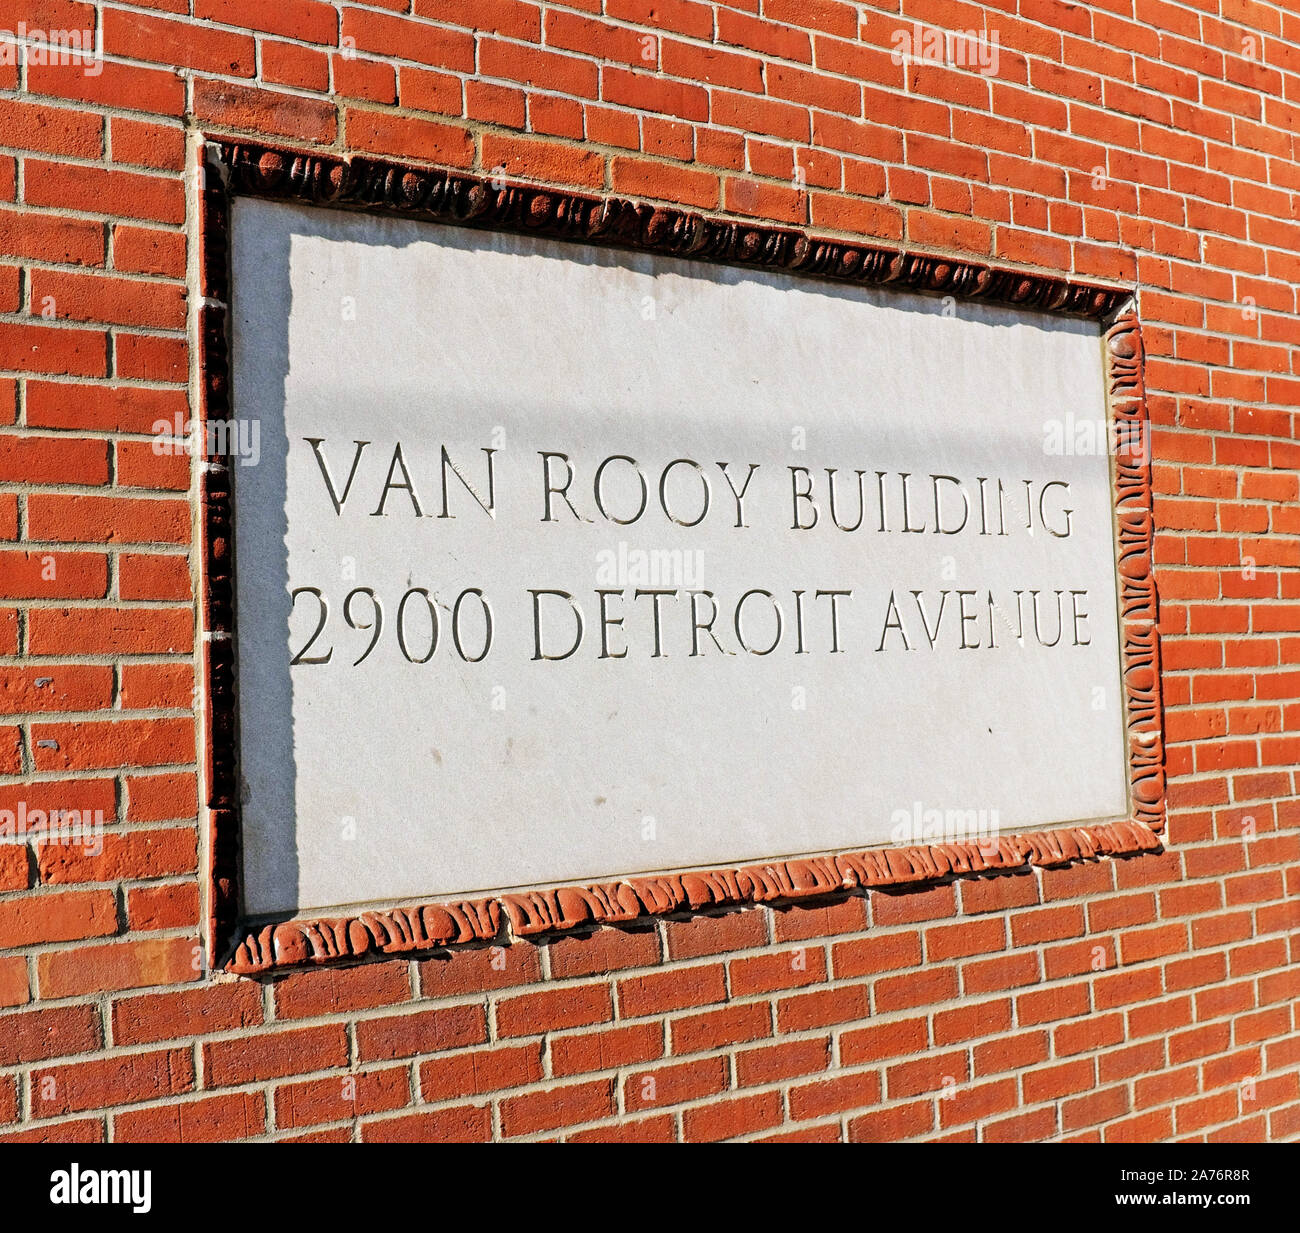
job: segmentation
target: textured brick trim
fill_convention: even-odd
[[[226,460],[209,457],[202,470],[202,605],[205,745],[204,790],[209,832],[208,941],[210,956],[234,974],[255,975],[282,968],[501,939],[503,914],[516,938],[730,905],[784,901],[982,873],[1158,850],[1164,825],[1165,785],[1156,590],[1152,570],[1153,519],[1140,322],[1127,292],[1116,288],[809,235],[802,231],[710,217],[683,210],[501,182],[366,158],[344,159],[223,140],[200,150],[201,413],[204,423],[230,415],[228,325],[229,197],[238,194],[411,216],[445,223],[510,230],[728,264],[786,270],[803,275],[957,296],[1105,321],[1109,395],[1113,420],[1121,634],[1132,817],[1106,825],[1061,828],[976,842],[884,849],[505,894],[488,898],[372,911],[341,918],[287,921],[242,931],[239,920],[239,841],[231,493]]]

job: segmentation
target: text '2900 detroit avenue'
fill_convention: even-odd
[[[657,524],[691,529],[711,520],[743,533],[758,513],[783,509],[785,531],[1007,537],[1025,534],[1068,539],[1072,530],[1069,481],[900,472],[797,465],[706,463],[680,456],[650,466],[627,454],[608,454],[585,475],[564,450],[538,450],[533,515],[540,523],[574,522],[623,528]],[[585,646],[599,659],[620,659],[639,652],[654,658],[677,655],[843,652],[850,650],[845,615],[863,590],[861,582],[824,579],[778,593],[758,584],[728,597],[701,585],[641,586],[672,570],[646,569],[640,578],[632,567],[615,586],[598,586],[583,597],[563,587],[530,586],[534,661],[565,660]],[[1027,587],[1015,588],[871,588],[875,652],[942,647],[972,650],[1032,639],[1042,647],[1089,645],[1087,588]],[[497,447],[482,447],[472,466],[445,447],[354,440],[346,462],[331,454],[326,438],[305,437],[335,517],[498,518]],[[426,612],[421,659],[432,657],[441,631],[440,607],[450,612],[453,651],[469,663],[488,658],[496,620],[490,597],[479,587],[465,584],[452,600],[440,578],[391,598],[405,618],[412,597],[422,598]],[[384,599],[363,585],[340,597],[345,625],[374,633],[358,664],[370,655],[382,634]],[[332,598],[319,586],[294,586],[293,595],[313,597],[320,608],[313,644],[328,622]],[[334,650],[301,648],[294,663],[330,663]],[[412,659],[404,625],[398,631],[401,652]],[[524,513],[523,501],[506,503],[514,517]]]

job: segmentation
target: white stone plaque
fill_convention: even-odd
[[[232,217],[233,395],[235,416],[258,426],[259,451],[234,464],[244,910],[252,915],[396,902],[1125,817],[1128,799],[1102,345],[1098,323],[533,238],[239,199]]]

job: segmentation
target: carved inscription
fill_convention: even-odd
[[[553,662],[584,653],[603,659],[743,654],[839,654],[867,650],[997,649],[1000,645],[1089,646],[1087,587],[879,589],[868,625],[878,633],[874,647],[849,647],[842,622],[851,603],[869,601],[862,586],[812,587],[776,593],[759,584],[729,596],[691,583],[692,548],[643,552],[633,562],[624,547],[622,561],[609,551],[598,558],[597,581],[626,578],[627,586],[599,586],[586,593],[530,586],[532,661]],[[1071,535],[1070,481],[900,473],[826,467],[820,475],[803,465],[715,464],[680,457],[651,468],[623,453],[600,459],[585,484],[570,452],[539,450],[532,510],[536,522],[660,528],[665,524],[709,533],[751,530],[759,507],[791,532],[790,551],[801,552],[801,533],[1012,537],[1037,535],[1066,541]],[[498,512],[495,448],[484,446],[474,464],[456,462],[447,447],[399,441],[371,452],[372,441],[355,439],[337,453],[341,481],[335,479],[325,438],[303,438],[292,446],[310,450],[321,479],[315,516],[344,518],[478,519],[489,537]],[[483,586],[470,585],[438,601],[425,583],[384,599],[366,585],[329,594],[319,585],[297,585],[291,593],[311,615],[311,631],[290,665],[331,664],[338,639],[362,646],[354,667],[370,657],[388,628],[407,662],[426,663],[443,647],[465,664],[488,660],[493,649],[494,606]],[[680,575],[682,586],[647,585]],[[527,498],[508,505],[527,516]],[[407,609],[420,634],[408,632]]]
[[[510,888],[889,845],[980,843],[984,866],[1013,860],[1001,836],[1061,825],[1102,829],[1129,816],[1112,469],[1144,465],[1142,437],[1118,442],[1108,423],[1101,328],[1095,321],[802,280],[777,271],[728,271],[683,260],[237,199],[232,220],[234,408],[260,423],[258,462],[233,461],[244,913],[254,916],[451,896],[462,904]]]

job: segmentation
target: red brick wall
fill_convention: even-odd
[[[0,527],[1,808],[102,808],[112,823],[100,856],[36,844],[0,852],[0,1138],[324,1138],[650,1137],[1284,1139],[1300,1137],[1300,772],[1299,225],[1300,17],[1289,4],[1243,0],[875,0],[733,0],[575,0],[555,5],[466,0],[156,0],[151,4],[0,0],[0,28],[92,29],[106,59],[96,76],[75,66],[0,63]],[[192,286],[197,195],[185,179],[187,135],[204,131],[358,151],[760,217],[927,250],[1137,284],[1146,327],[1171,788],[1166,852],[785,909],[761,908],[501,948],[295,974],[274,983],[203,975],[198,957],[202,852],[196,800],[194,473],[188,459],[154,454],[154,421],[186,416],[195,382]],[[997,32],[997,74],[892,61],[892,34],[912,19]]]

